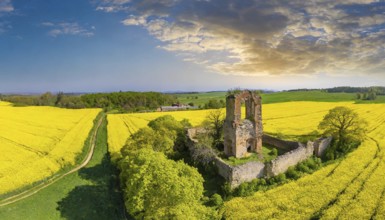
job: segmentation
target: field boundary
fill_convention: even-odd
[[[90,140],[89,149],[87,155],[83,160],[82,163],[68,171],[62,174],[58,175],[54,175],[50,178],[40,184],[26,190],[10,197],[1,200],[0,203],[0,207],[8,205],[29,197],[35,194],[41,190],[51,185],[64,177],[77,171],[86,166],[92,158],[96,143],[96,137],[100,127],[102,123],[105,119],[105,115],[102,115],[99,119],[97,123],[96,127],[93,132]]]

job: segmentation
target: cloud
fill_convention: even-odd
[[[11,3],[11,0],[0,0],[0,16],[3,13],[8,13],[13,11],[14,9]]]
[[[99,3],[99,4],[96,9],[96,10],[101,11],[110,12],[108,13],[113,12],[123,11],[129,8],[124,6],[124,5],[132,1],[130,0],[101,0]]]
[[[176,53],[184,60],[206,66],[210,70],[224,74],[247,75],[308,75],[327,74],[332,75],[355,74],[368,74],[385,73],[385,2],[375,0],[352,0],[340,1],[328,0],[254,1],[224,0],[198,0],[194,1],[172,0],[102,0],[99,7],[109,8],[108,12],[124,10],[129,16],[121,22],[125,25],[132,25],[144,27],[149,33],[160,41],[159,47]]]
[[[40,23],[42,24],[40,25],[44,27],[50,28],[50,30],[48,33],[50,36],[55,37],[62,35],[73,35],[77,36],[90,37],[94,35],[93,31],[91,31],[95,29],[94,25],[89,28],[82,27],[77,23],[76,22],[70,23],[66,22],[58,23],[46,22]]]

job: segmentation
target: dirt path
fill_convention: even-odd
[[[86,158],[84,159],[82,163],[75,167],[71,170],[63,174],[59,175],[55,175],[53,176],[49,179],[33,187],[15,195],[7,198],[0,201],[0,207],[8,205],[29,197],[33,195],[43,189],[51,185],[66,176],[75,172],[76,172],[87,165],[91,159],[93,155],[94,150],[96,143],[96,137],[101,124],[105,118],[103,115],[99,120],[97,124],[96,128],[91,137],[90,144],[90,148]]]

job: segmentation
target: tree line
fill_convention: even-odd
[[[176,96],[155,92],[115,92],[111,93],[79,94],[73,94],[60,92],[56,94],[49,92],[39,95],[0,95],[0,100],[11,102],[16,106],[53,106],[67,108],[72,108],[76,109],[81,108],[102,108],[107,111],[116,110],[123,112],[135,112],[149,110],[154,110],[163,105],[170,105],[177,102]]]
[[[378,86],[364,87],[356,87],[344,86],[340,86],[342,87],[337,87],[322,89],[299,89],[287,90],[288,92],[305,91],[321,91],[331,93],[355,93],[368,94],[374,92],[378,95],[385,95],[385,87]]]

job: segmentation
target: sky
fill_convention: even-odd
[[[327,88],[337,86],[385,86],[385,1],[371,0],[293,0],[287,1],[241,0],[0,0],[0,93],[77,92],[146,91],[204,91],[225,90],[238,87],[254,89],[281,90],[301,88]]]

